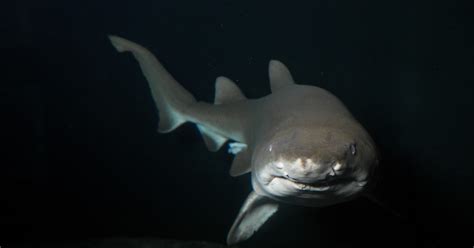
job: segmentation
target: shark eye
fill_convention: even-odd
[[[349,149],[351,154],[354,155],[356,154],[356,145],[357,144],[354,143],[350,144],[350,145]]]

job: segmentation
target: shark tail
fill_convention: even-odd
[[[190,106],[196,102],[195,98],[174,79],[157,59],[149,50],[142,46],[133,42],[117,36],[110,35],[109,38],[113,46],[120,52],[131,52],[139,63],[142,71],[149,84],[154,101],[158,110],[160,122],[159,123],[158,132],[163,133],[170,132],[187,121],[186,115],[186,111]]]

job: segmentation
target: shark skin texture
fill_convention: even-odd
[[[138,62],[148,84],[159,114],[159,133],[171,132],[185,122],[195,123],[202,135],[205,143],[210,151],[218,151],[228,140],[228,151],[235,155],[229,174],[234,177],[250,173],[253,188],[240,210],[227,236],[227,244],[232,245],[248,239],[278,210],[279,203],[316,207],[322,207],[348,201],[363,194],[367,190],[373,176],[373,171],[378,165],[378,153],[374,142],[368,133],[352,115],[340,100],[328,91],[315,86],[296,84],[288,68],[282,63],[276,60],[270,60],[268,68],[271,94],[257,99],[247,99],[234,82],[226,77],[217,77],[215,84],[215,96],[214,103],[199,102],[171,76],[159,61],[149,50],[138,44],[117,36],[108,36],[112,44],[119,52],[131,52]]]

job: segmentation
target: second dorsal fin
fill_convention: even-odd
[[[216,79],[215,90],[216,90],[214,103],[216,104],[220,104],[234,102],[246,99],[244,95],[234,82],[226,77],[221,76]]]
[[[290,85],[295,83],[291,74],[289,70],[282,62],[275,60],[271,60],[269,63],[269,75],[271,91],[275,93],[279,89],[285,86]]]

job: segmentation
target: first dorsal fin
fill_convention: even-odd
[[[269,75],[271,90],[272,92],[276,92],[279,89],[285,86],[290,85],[295,83],[291,74],[289,70],[282,62],[275,60],[271,60],[269,63]]]
[[[246,99],[244,95],[234,82],[226,77],[221,76],[216,79],[215,90],[216,90],[214,103],[216,104],[220,104],[234,102]]]

